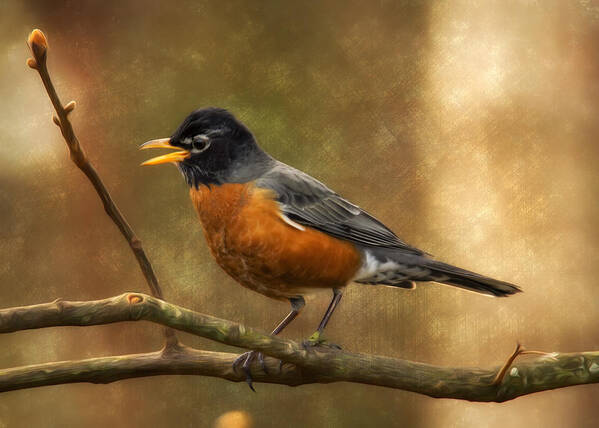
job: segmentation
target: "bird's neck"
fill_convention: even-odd
[[[252,149],[237,159],[232,162],[226,174],[226,183],[247,183],[258,178],[271,169],[273,165],[276,161],[269,155],[256,145],[254,145]]]

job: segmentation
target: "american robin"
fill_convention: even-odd
[[[275,159],[261,149],[249,129],[225,109],[207,108],[191,112],[170,137],[147,142],[140,148],[163,148],[178,150],[149,160],[141,165],[176,163],[190,189],[190,196],[197,212],[210,250],[219,265],[241,285],[275,299],[291,302],[291,311],[271,333],[276,336],[297,316],[305,304],[303,295],[317,289],[332,289],[333,297],[316,331],[305,344],[313,347],[323,343],[322,333],[341,298],[344,287],[349,283],[376,284],[412,289],[416,282],[431,281],[450,285],[488,295],[503,297],[521,291],[517,286],[434,260],[430,255],[404,242],[386,226],[361,208],[345,199],[311,176]],[[256,356],[263,363],[262,356],[252,351],[241,355],[234,366],[241,364],[251,388],[250,364]]]

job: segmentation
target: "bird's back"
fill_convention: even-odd
[[[356,282],[368,284],[380,284],[408,288],[414,288],[414,281],[434,281],[486,294],[497,296],[509,295],[521,291],[516,286],[437,261],[421,250],[406,243],[375,217],[345,199],[316,179],[290,166],[278,162],[255,182],[259,186],[273,191],[282,213],[291,220],[307,229],[317,230],[332,237],[351,243],[360,253],[362,263],[352,280]]]

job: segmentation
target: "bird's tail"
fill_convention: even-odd
[[[523,291],[518,286],[488,277],[466,270],[441,262],[428,258],[424,264],[431,272],[429,277],[424,280],[433,281],[458,287],[472,291],[493,296],[504,297]]]

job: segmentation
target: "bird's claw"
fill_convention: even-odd
[[[264,356],[265,355],[261,352],[258,352],[257,357],[259,363],[262,369],[265,374],[269,374],[269,372],[265,363]]]
[[[322,333],[317,331],[311,335],[308,339],[302,342],[302,346],[305,350],[309,350],[318,347],[324,347],[337,350],[343,349],[338,345],[327,341],[324,337]]]
[[[241,367],[246,376],[246,382],[251,390],[255,392],[255,389],[253,388],[251,372],[249,367],[251,362],[253,351],[249,351],[251,352],[246,352],[238,356],[234,361],[232,365],[233,371],[237,372],[238,367]]]
[[[261,352],[253,351],[248,351],[238,356],[235,360],[232,365],[234,372],[237,372],[238,367],[241,367],[246,376],[246,382],[252,391],[256,392],[253,386],[253,379],[251,375],[251,363],[256,357],[264,373],[269,374],[265,363],[264,356]]]

